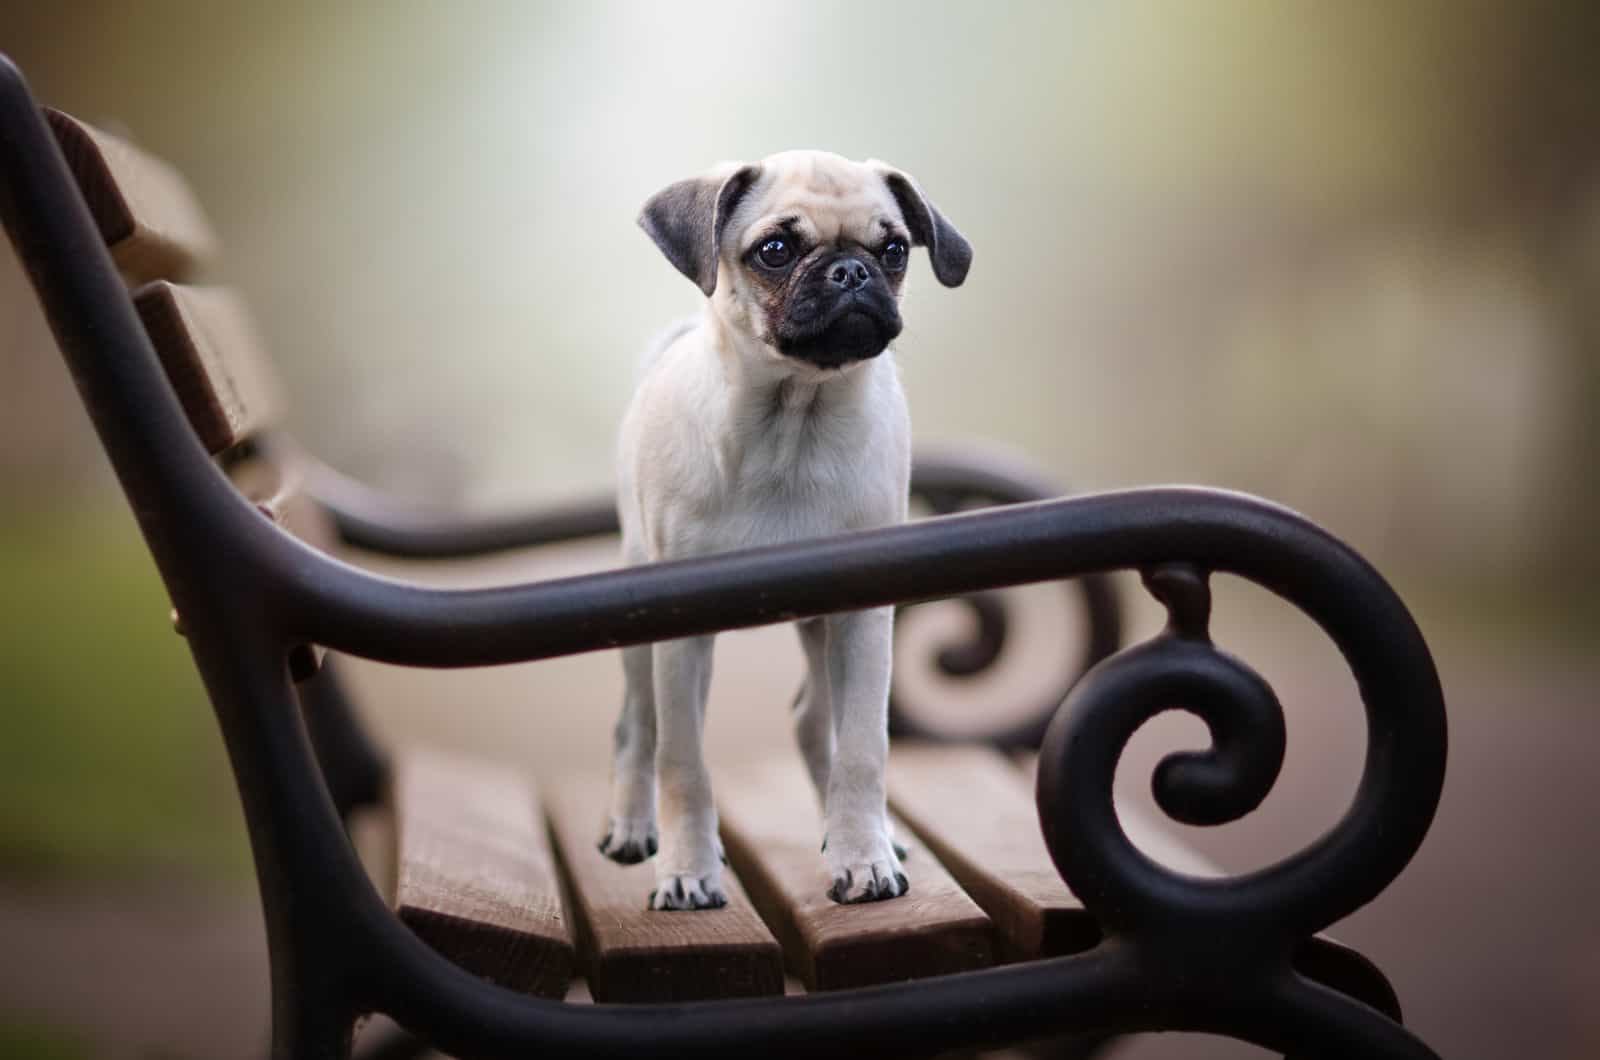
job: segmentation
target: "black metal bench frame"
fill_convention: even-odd
[[[471,1057],[670,1055],[726,1056],[918,1055],[1052,1034],[1188,1030],[1228,1035],[1301,1056],[1433,1057],[1400,1023],[1385,983],[1363,960],[1312,936],[1376,897],[1407,864],[1430,826],[1444,779],[1447,724],[1439,681],[1427,645],[1399,597],[1359,555],[1294,512],[1243,495],[1202,489],[1145,489],[995,508],[813,542],[503,588],[441,591],[376,577],[327,557],[273,526],[235,490],[192,433],[56,144],[18,71],[0,56],[0,211],[176,607],[223,733],[250,832],[270,944],[274,1057],[346,1057],[358,1016],[381,1011],[442,1051]],[[288,660],[308,642],[379,661],[423,667],[467,667],[524,661],[873,606],[971,594],[1020,583],[1075,578],[1136,569],[1172,615],[1166,633],[1103,661],[1078,683],[1044,735],[1037,788],[1041,827],[1063,877],[1104,928],[1103,943],[1084,954],[898,984],[799,997],[667,1005],[573,1005],[524,997],[476,979],[441,957],[398,922],[371,885],[342,828],[341,810],[373,796],[384,767],[328,674],[296,692]],[[1344,818],[1318,840],[1280,863],[1242,876],[1215,880],[1184,877],[1146,858],[1126,839],[1111,804],[1113,768],[1132,733],[1158,711],[1181,706],[1206,721],[1214,747],[1168,756],[1153,778],[1159,804],[1177,820],[1215,825],[1252,811],[1275,782],[1284,750],[1284,716],[1267,684],[1207,638],[1209,572],[1233,573],[1275,592],[1315,620],[1345,655],[1364,702],[1369,741],[1359,787]],[[597,509],[482,524],[396,517],[349,494],[327,497],[347,537],[402,553],[457,554],[597,532],[610,525]],[[957,463],[929,469],[922,484],[928,495],[1018,500],[1030,487]]]

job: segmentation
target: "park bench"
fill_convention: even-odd
[[[614,532],[615,515],[603,500],[523,515],[460,518],[379,495],[317,464],[281,432],[282,392],[239,298],[192,282],[217,243],[178,174],[125,142],[35,103],[20,73],[0,57],[0,211],[163,578],[223,732],[248,824],[267,927],[272,971],[272,1052],[279,1060],[349,1056],[356,1024],[369,1012],[389,1015],[408,1037],[379,1040],[373,1055],[404,1056],[427,1045],[453,1055],[922,1055],[1054,1037],[1056,1056],[1125,1032],[1183,1030],[1230,1035],[1297,1056],[1433,1057],[1402,1025],[1395,995],[1374,965],[1317,933],[1376,897],[1407,864],[1428,830],[1442,785],[1447,732],[1440,686],[1426,644],[1400,599],[1360,556],[1292,512],[1236,493],[1167,488],[1058,499],[1025,472],[963,459],[918,458],[912,490],[936,515],[903,527],[702,559],[492,589],[440,590],[374,576],[331,556],[341,545],[415,559],[460,557]],[[913,892],[899,900],[846,908],[824,898],[811,798],[797,760],[749,763],[718,778],[731,878],[728,908],[686,915],[646,912],[644,866],[617,867],[594,850],[603,777],[545,786],[519,770],[437,753],[385,754],[370,741],[339,679],[336,652],[424,668],[523,661],[872,606],[960,597],[972,609],[977,635],[938,656],[949,675],[981,672],[1002,650],[1009,620],[997,588],[1055,580],[1088,617],[1083,677],[1025,721],[994,727],[980,742],[946,743],[896,694],[889,800],[918,867]],[[1361,783],[1344,818],[1305,850],[1246,876],[1222,877],[1150,822],[1112,807],[1112,772],[1132,732],[1159,711],[1186,708],[1210,727],[1212,748],[1167,756],[1153,778],[1160,808],[1186,824],[1220,824],[1250,813],[1272,788],[1284,755],[1284,716],[1269,686],[1208,639],[1210,572],[1250,578],[1302,609],[1335,641],[1357,677],[1369,742]],[[1108,571],[1135,569],[1170,616],[1161,635],[1123,651]],[[578,975],[594,1002],[570,999]]]

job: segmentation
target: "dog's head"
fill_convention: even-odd
[[[790,151],[753,164],[725,165],[704,176],[674,183],[648,200],[638,221],[672,263],[702,289],[723,321],[754,338],[776,356],[832,370],[879,355],[901,331],[899,304],[911,246],[927,246],[936,278],[950,288],[963,283],[973,255],[969,244],[905,173],[879,162],[856,163],[825,151]]]

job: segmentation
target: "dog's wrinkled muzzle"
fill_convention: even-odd
[[[778,349],[785,355],[823,367],[832,368],[878,356],[899,333],[902,326],[898,306],[879,270],[852,256],[843,256],[814,270],[801,295],[792,301],[778,336]]]

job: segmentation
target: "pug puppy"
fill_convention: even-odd
[[[899,308],[912,246],[927,246],[935,277],[948,288],[963,283],[973,255],[970,246],[906,174],[879,161],[856,162],[822,151],[792,151],[672,184],[648,200],[638,221],[671,263],[707,296],[700,315],[671,329],[656,343],[620,431],[618,502],[626,564],[641,564],[825,536],[902,522],[907,514],[910,457],[908,412],[889,345],[903,328]],[[657,856],[656,884],[648,905],[661,910],[714,908],[726,904],[717,816],[701,744],[714,638],[704,636],[623,649],[626,691],[615,735],[611,805],[601,851],[621,863]],[[842,903],[889,899],[906,893],[909,885],[886,817],[885,784],[893,609],[888,607],[797,622],[808,673],[794,706],[795,735],[823,808],[828,897]]]

